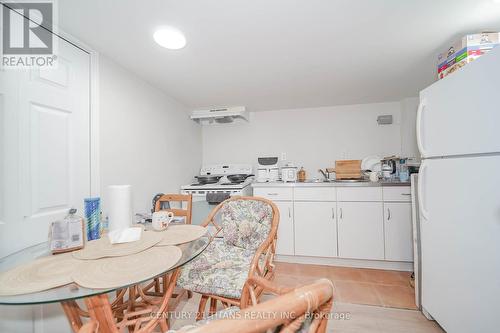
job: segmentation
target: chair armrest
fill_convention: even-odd
[[[276,295],[282,295],[291,291],[295,289],[293,288],[281,286],[267,279],[258,276],[254,276],[248,278],[246,283],[257,286],[260,286],[263,290],[264,291],[270,292]]]

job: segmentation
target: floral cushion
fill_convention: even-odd
[[[225,203],[221,209],[221,223],[223,230],[223,236],[224,240],[227,244],[239,247],[245,249],[256,250],[262,244],[269,234],[271,226],[273,215],[272,207],[268,203],[257,200],[235,200]]]
[[[255,254],[254,250],[250,250],[230,245],[222,239],[214,239],[210,245],[197,257],[183,267],[177,283],[181,287],[185,289],[200,293],[216,295],[231,298],[240,298],[243,286],[246,281],[250,267],[251,262]]]

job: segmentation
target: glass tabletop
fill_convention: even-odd
[[[160,274],[153,276],[141,281],[134,281],[128,285],[121,286],[117,288],[99,289],[92,289],[84,288],[74,283],[44,291],[34,293],[10,296],[0,296],[0,304],[5,305],[17,305],[40,304],[58,302],[77,299],[110,292],[144,282],[165,274],[182,266],[196,257],[207,247],[210,241],[209,234],[204,234],[206,235],[191,242],[178,245],[182,252],[182,256],[176,264]],[[0,259],[0,272],[6,271],[20,265],[28,262],[34,259],[50,255],[49,244],[45,242],[27,248]]]

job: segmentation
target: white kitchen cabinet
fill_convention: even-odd
[[[338,228],[338,253],[339,257],[357,259],[384,260],[384,239],[383,216],[383,202],[337,202]]]
[[[294,204],[295,239],[295,255],[327,257],[333,257],[337,256],[337,234],[336,211],[336,202],[295,202]]]
[[[279,209],[280,217],[280,221],[278,226],[277,237],[277,241],[276,254],[281,255],[294,255],[294,231],[293,208],[293,202],[289,201],[273,201]]]
[[[253,189],[253,195],[258,197],[262,197],[274,201],[293,201],[293,189],[288,187],[257,187]]]
[[[393,187],[384,187],[383,190],[383,201],[386,202],[411,202],[411,190],[410,186],[397,186]]]
[[[337,190],[337,201],[347,201],[351,202],[366,201],[382,201],[382,188],[378,186],[371,187],[339,187]]]
[[[413,261],[412,223],[411,218],[411,203],[401,202],[384,202],[384,215],[385,247],[385,259],[392,261]]]
[[[298,187],[294,189],[294,201],[314,201],[316,202],[321,201],[336,201],[336,189],[333,187]]]

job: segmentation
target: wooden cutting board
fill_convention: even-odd
[[[357,179],[362,177],[361,172],[361,160],[336,160],[335,165],[336,179]]]

